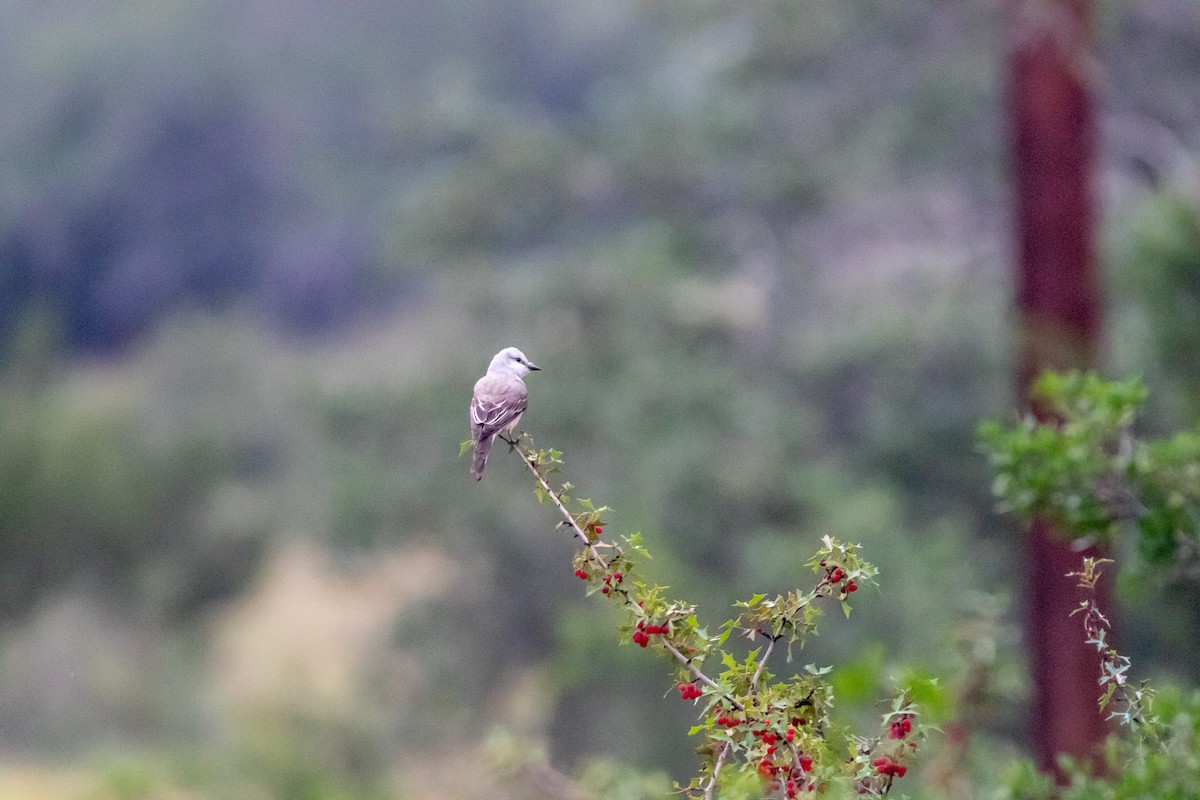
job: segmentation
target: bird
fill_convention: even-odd
[[[493,357],[485,375],[475,383],[470,410],[471,429],[474,454],[470,472],[477,480],[481,480],[489,452],[497,435],[502,431],[512,431],[520,420],[528,405],[528,393],[522,378],[530,372],[541,370],[516,347],[505,347]]]

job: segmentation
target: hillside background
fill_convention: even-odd
[[[607,609],[585,599],[570,567],[571,548],[515,461],[497,450],[480,485],[458,457],[471,385],[500,346],[518,345],[537,363],[525,425],[539,445],[560,448],[578,493],[614,507],[610,529],[645,534],[653,574],[719,624],[735,599],[792,587],[824,533],[860,542],[882,575],[850,623],[834,619],[803,660],[832,665],[844,722],[871,718],[874,699],[902,668],[961,680],[969,655],[993,665],[964,779],[985,786],[1025,740],[1017,532],[993,513],[985,464],[973,445],[976,421],[1013,408],[1012,244],[1005,110],[1005,31],[999,3],[866,0],[795,2],[317,0],[17,0],[0,13],[0,675],[0,796],[7,798],[518,798],[566,796],[553,783],[582,775],[613,797],[653,796],[692,771],[691,711],[676,699],[660,665],[618,645]],[[1154,392],[1151,430],[1196,424],[1200,404],[1200,8],[1191,0],[1095,3],[1101,245],[1107,291],[1107,374],[1140,373]],[[1193,684],[1200,678],[1200,597],[1193,582],[1139,573],[1131,555],[1121,587],[1123,639],[1145,674]]]

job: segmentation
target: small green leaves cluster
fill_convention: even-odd
[[[820,578],[815,586],[807,592],[796,590],[769,599],[766,595],[755,595],[749,601],[739,602],[735,605],[745,610],[735,622],[747,638],[754,640],[761,635],[773,641],[784,640],[788,646],[788,659],[791,660],[791,646],[797,642],[802,649],[807,638],[816,633],[816,620],[823,613],[816,601],[823,599],[837,599],[846,617],[850,615],[851,607],[847,599],[862,585],[874,585],[877,572],[875,567],[861,558],[858,545],[842,543],[826,535],[822,540],[824,546],[806,564]]]
[[[1038,516],[1048,518],[1078,538],[1111,539],[1125,524],[1137,527],[1140,552],[1149,564],[1169,563],[1194,554],[1200,533],[1200,431],[1180,433],[1168,439],[1148,440],[1137,437],[1132,427],[1149,394],[1139,380],[1105,381],[1089,371],[1043,374],[1032,387],[1033,410],[1014,422],[984,421],[977,432],[981,449],[987,454],[993,471],[993,493],[999,498],[998,509],[1027,522]]]
[[[713,631],[700,622],[694,605],[668,596],[667,588],[647,581],[641,575],[640,562],[651,557],[638,533],[618,538],[604,534],[610,509],[573,496],[570,482],[555,485],[552,478],[562,471],[561,451],[536,449],[524,433],[516,449],[534,478],[536,499],[556,507],[562,522],[582,544],[573,558],[574,575],[585,583],[587,593],[617,603],[623,615],[619,626],[622,642],[667,659],[681,700],[696,704],[700,718],[689,734],[703,739],[697,750],[704,758],[698,777],[678,788],[680,795],[693,798],[739,797],[778,800],[853,792],[866,797],[888,795],[926,735],[918,710],[906,692],[898,692],[884,716],[881,734],[869,738],[852,737],[829,721],[834,699],[826,677],[832,668],[811,664],[782,680],[768,667],[780,644],[785,645],[787,663],[816,631],[822,603],[837,603],[849,617],[851,596],[862,586],[873,585],[877,570],[861,556],[860,547],[826,536],[808,565],[814,575],[812,586],[772,597],[757,595],[736,605],[737,615]],[[758,645],[740,657],[728,646],[733,635]]]

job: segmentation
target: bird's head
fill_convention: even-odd
[[[504,371],[522,377],[532,371],[540,370],[540,368],[531,362],[522,351],[515,347],[507,347],[495,355],[489,368],[489,372],[498,371]]]

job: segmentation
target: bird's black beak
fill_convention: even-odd
[[[526,362],[526,366],[532,371],[539,371],[542,369],[531,362]]]

